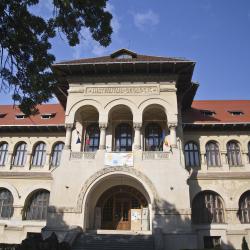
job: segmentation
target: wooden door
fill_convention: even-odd
[[[131,220],[130,215],[131,205],[131,201],[128,199],[117,199],[115,200],[114,213],[114,228],[117,230],[130,230]]]

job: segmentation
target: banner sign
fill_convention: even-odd
[[[105,165],[110,166],[133,166],[133,153],[131,152],[127,153],[105,153]]]

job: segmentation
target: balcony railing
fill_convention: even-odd
[[[170,158],[170,154],[169,152],[153,151],[145,151],[143,152],[142,153],[142,159],[145,160],[165,160]]]

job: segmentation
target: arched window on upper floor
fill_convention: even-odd
[[[24,215],[24,219],[27,220],[46,220],[47,216],[47,210],[49,203],[49,198],[50,194],[49,191],[42,189],[43,190],[38,190],[33,193],[27,200],[25,206]]]
[[[58,142],[55,144],[54,145],[52,149],[50,162],[50,166],[53,167],[58,167],[60,164],[61,157],[63,148],[64,148],[64,143],[62,142]]]
[[[4,188],[0,188],[0,218],[3,219],[8,219],[12,217],[14,209],[13,208],[13,197],[11,193],[8,189]]]
[[[14,166],[18,166],[20,167],[25,165],[27,156],[27,144],[25,142],[21,142],[17,144],[14,151],[12,161],[12,165]]]
[[[207,165],[209,166],[218,167],[216,166],[221,166],[220,153],[219,147],[217,142],[213,141],[209,141],[206,145],[206,155]]]
[[[8,143],[6,142],[1,142],[0,145],[0,166],[5,166],[6,160],[7,160],[8,150]]]
[[[240,166],[242,164],[241,157],[240,147],[238,142],[236,141],[229,141],[227,144],[227,154],[228,164],[231,166]]]
[[[162,129],[159,124],[155,123],[151,123],[147,125],[145,129],[145,151],[162,151],[163,149],[163,142]]]
[[[203,191],[199,193],[198,193],[193,200],[192,205],[192,222],[195,224],[202,224],[221,223],[225,223],[224,210],[223,202],[220,196],[216,193],[212,191]]]
[[[118,125],[115,130],[115,151],[132,151],[132,129],[130,125],[126,123],[122,123]]]
[[[43,167],[45,165],[46,157],[46,144],[43,142],[38,142],[34,147],[32,155],[32,164],[30,164],[34,167]]]
[[[100,131],[99,127],[97,123],[96,123],[89,125],[86,129],[85,140],[85,144],[84,151],[87,152],[94,152],[98,150],[99,149],[100,135]]]
[[[239,204],[239,218],[242,224],[243,223],[250,223],[250,191],[248,191],[241,195],[243,196],[240,197]]]
[[[185,163],[186,167],[199,167],[200,165],[200,153],[198,145],[194,142],[190,141],[191,142],[187,142],[184,147],[185,155]]]

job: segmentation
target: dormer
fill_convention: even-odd
[[[41,115],[41,119],[50,119],[54,117],[55,117],[56,113],[44,113],[42,114]]]
[[[137,54],[136,53],[126,49],[121,49],[117,51],[116,51],[110,55],[111,58],[116,59],[130,59],[137,58]]]
[[[7,114],[8,113],[0,113],[0,118],[4,118]]]
[[[16,119],[23,119],[27,117],[28,116],[23,113],[19,113],[15,115]]]

